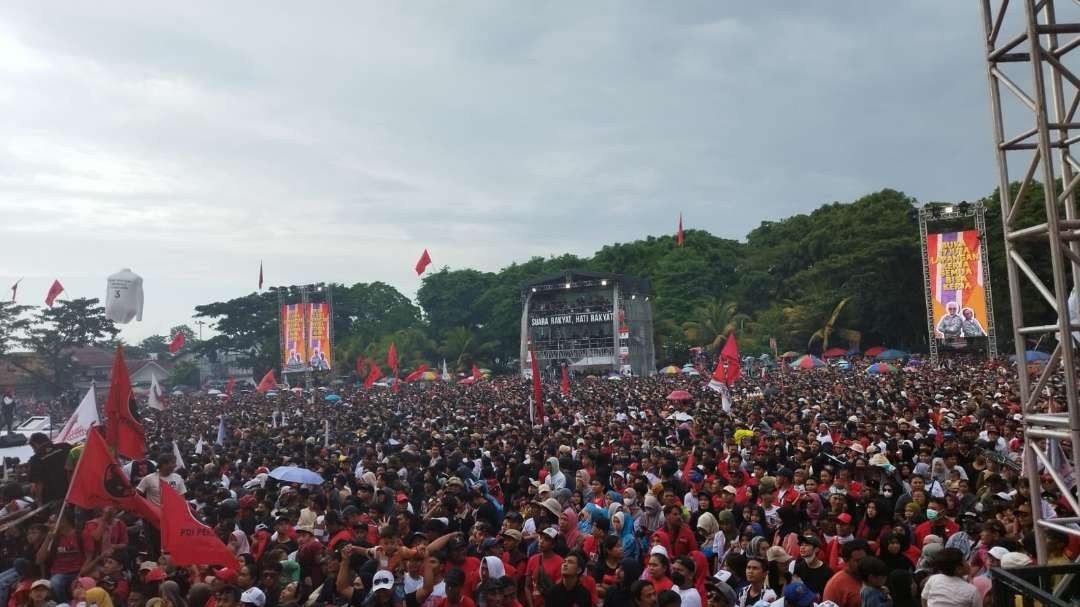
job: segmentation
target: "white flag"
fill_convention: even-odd
[[[53,443],[68,443],[73,444],[85,441],[87,434],[92,426],[101,424],[94,393],[95,389],[93,383],[77,408],[58,435],[53,439]]]
[[[200,437],[197,442],[194,451],[196,455],[200,455],[203,453],[205,444],[203,439],[204,438]]]
[[[722,405],[724,412],[730,414],[732,404],[730,391],[725,383],[714,378],[710,380],[707,386],[710,389],[721,394],[722,400]]]
[[[160,411],[165,411],[165,403],[164,396],[159,385],[155,374],[152,373],[152,379],[148,399],[148,407]]]
[[[444,358],[442,361],[442,374],[441,379],[444,381],[450,381],[451,377],[448,372],[446,362]]]
[[[185,464],[183,460],[182,455],[179,449],[176,441],[174,439],[173,444],[173,453],[176,459],[176,469],[181,470],[185,469]]]
[[[216,440],[216,445],[223,445],[226,436],[225,427],[223,416],[219,417],[219,425]]]

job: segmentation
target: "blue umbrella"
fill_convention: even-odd
[[[269,473],[270,477],[283,482],[317,485],[323,484],[324,480],[321,475],[308,469],[290,466],[279,466]]]
[[[908,353],[898,350],[890,349],[882,352],[875,357],[876,360],[885,361],[897,360],[908,357]]]
[[[334,394],[329,394],[324,397],[325,402],[326,401],[331,402],[340,401],[341,399],[340,395]]]
[[[1050,360],[1050,355],[1039,351],[1029,350],[1025,352],[1025,362],[1040,362]],[[1017,356],[1011,355],[1009,360],[1015,361]]]

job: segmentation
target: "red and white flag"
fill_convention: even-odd
[[[730,387],[741,375],[740,360],[735,337],[733,332],[729,334],[727,341],[720,352],[720,361],[725,365],[725,383]]]
[[[58,280],[55,279],[48,292],[44,303],[49,307],[53,307],[55,300],[64,290],[64,288]]]
[[[86,444],[76,466],[67,495],[67,502],[86,509],[92,509],[107,506],[113,506],[133,514],[149,522],[155,527],[159,527],[161,513],[159,507],[136,493],[129,480],[109,450],[99,431],[93,430],[87,433]]]
[[[148,397],[148,407],[160,411],[164,411],[166,407],[165,396],[156,378],[156,374],[152,374],[152,379]]]
[[[92,384],[77,408],[57,436],[53,438],[53,443],[63,443],[74,444],[85,441],[88,433],[92,427],[102,425],[98,412],[95,396],[95,388]]]
[[[130,459],[141,459],[145,457],[146,451],[145,428],[135,415],[136,404],[123,354],[123,347],[118,345],[110,375],[110,387],[104,411],[106,416],[106,439],[111,446],[115,448],[116,453]]]
[[[422,275],[425,270],[431,263],[431,258],[427,249],[425,248],[421,256],[415,265],[415,269],[418,276]]]

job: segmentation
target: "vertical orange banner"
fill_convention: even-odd
[[[281,306],[281,340],[282,372],[287,373],[302,372],[308,370],[307,361],[307,340],[304,332],[305,306],[301,304],[289,304]]]
[[[308,364],[313,371],[330,371],[332,367],[332,354],[330,340],[330,307],[328,303],[309,304],[308,321],[307,350],[309,355]]]
[[[986,337],[986,300],[979,234],[975,229],[958,232],[931,234],[927,236],[927,249],[934,327],[934,338],[948,340]]]

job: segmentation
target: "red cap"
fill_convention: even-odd
[[[399,502],[406,502],[408,501],[408,497],[405,493],[399,492],[396,495],[396,501]]]
[[[241,497],[238,503],[240,508],[247,509],[253,509],[257,506],[257,501],[255,497],[251,495],[246,495]]]
[[[269,473],[269,469],[264,466],[260,466],[262,467],[257,468],[255,472],[257,474]]]
[[[234,586],[238,580],[238,574],[235,570],[228,568],[222,568],[217,571],[214,577],[221,580],[226,583]]]
[[[850,514],[846,513],[842,513],[837,516],[837,521],[842,523],[849,524],[852,522],[852,518]]]
[[[629,470],[632,472],[637,472],[639,468],[639,464],[637,463],[631,463],[629,466]]]
[[[145,582],[160,582],[166,580],[165,570],[159,567],[149,571],[144,579]]]

